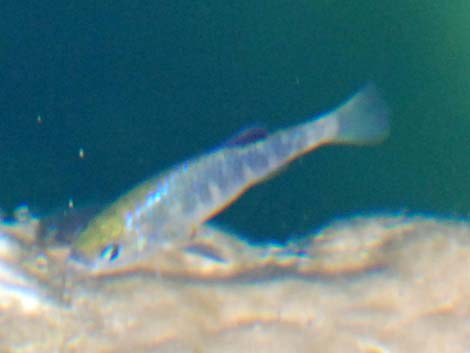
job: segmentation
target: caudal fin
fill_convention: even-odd
[[[335,111],[333,113],[337,119],[338,127],[337,133],[331,142],[358,145],[365,145],[379,143],[386,139],[389,134],[390,127],[389,122],[390,111],[386,104],[380,96],[377,89],[373,83],[368,83]]]

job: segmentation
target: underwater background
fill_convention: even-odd
[[[0,206],[7,211],[24,202],[41,215],[67,206],[72,199],[76,208],[110,201],[147,177],[188,158],[211,150],[242,128],[262,124],[273,131],[334,107],[370,79],[376,82],[392,110],[392,134],[384,144],[373,147],[324,147],[292,164],[285,172],[252,189],[216,220],[252,239],[280,239],[311,231],[338,217],[371,212],[430,212],[444,216],[468,217],[470,200],[470,2],[463,0],[449,1],[301,1],[269,0],[228,2],[175,0],[171,1],[83,1],[1,2],[0,43]]]

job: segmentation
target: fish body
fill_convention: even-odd
[[[126,193],[95,217],[81,233],[73,245],[72,258],[97,269],[112,266],[124,266],[156,246],[164,247],[195,235],[198,227],[232,203],[249,188],[265,179],[285,166],[290,162],[324,144],[345,144],[360,145],[377,143],[385,139],[389,132],[388,109],[378,94],[373,84],[368,84],[336,109],[295,126],[265,136],[256,129],[254,142],[249,138],[249,134],[244,133],[238,144],[235,138],[228,144],[195,158],[182,163],[161,174],[147,180]]]

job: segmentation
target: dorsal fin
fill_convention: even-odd
[[[264,139],[268,136],[268,131],[264,127],[258,126],[254,126],[242,130],[233,136],[224,143],[224,147],[232,147],[241,146],[255,142]]]

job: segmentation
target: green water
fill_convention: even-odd
[[[217,220],[251,237],[283,237],[306,232],[334,218],[360,212],[397,211],[433,212],[453,216],[468,216],[470,207],[470,74],[470,1],[290,1],[273,0],[229,2],[215,1],[172,1],[148,2],[86,1],[67,3],[44,1],[34,6],[21,2],[4,2],[0,5],[3,18],[0,27],[0,148],[0,205],[8,210],[25,201],[40,213],[66,206],[71,198],[77,206],[110,200],[144,178],[187,158],[216,146],[239,129],[254,123],[263,123],[272,129],[289,125],[335,105],[368,80],[375,80],[393,109],[392,136],[384,145],[372,148],[328,147],[304,158],[282,174],[251,191]],[[84,159],[78,156],[83,147]]]

